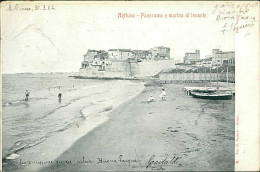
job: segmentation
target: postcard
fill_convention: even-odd
[[[141,2],[133,1],[90,2],[48,1],[8,1],[1,3],[1,20],[2,100],[1,116],[2,120],[2,171],[76,171],[234,171],[259,170],[259,17],[259,1],[253,1],[162,1]]]

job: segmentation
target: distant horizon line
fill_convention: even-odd
[[[2,73],[2,75],[7,74],[58,74],[73,73],[79,73],[77,72],[74,71],[70,72],[24,72],[10,73]]]

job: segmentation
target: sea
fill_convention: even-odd
[[[86,120],[91,114],[105,111],[109,111],[113,109],[116,102],[118,104],[129,98],[138,91],[136,85],[140,85],[139,83],[135,83],[128,81],[102,80],[86,79],[76,79],[66,74],[61,73],[43,74],[38,74],[27,73],[23,74],[2,74],[2,110],[3,114],[2,119],[2,129],[3,133],[2,138],[2,154],[3,160],[17,159],[21,151],[25,151],[30,148],[43,143],[52,137],[67,130],[71,127],[77,125],[82,121]],[[27,89],[30,93],[29,100],[25,101],[25,92]],[[63,95],[60,101],[58,95],[60,93]]]

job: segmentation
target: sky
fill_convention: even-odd
[[[216,21],[216,17],[211,13],[215,3],[205,2],[189,2],[185,3],[173,2],[140,2],[136,3],[126,2],[88,2],[75,3],[65,2],[61,3],[43,2],[24,2],[19,4],[19,8],[26,7],[35,8],[35,5],[43,6],[54,5],[55,10],[37,11],[28,11],[18,10],[8,11],[9,6],[7,3],[2,10],[2,51],[3,73],[42,72],[78,72],[84,55],[88,49],[106,50],[120,48],[139,49],[143,50],[158,46],[163,46],[170,47],[171,58],[178,60],[182,60],[186,52],[193,52],[198,48],[201,53],[201,58],[205,58],[205,55],[210,55],[212,49],[218,48],[224,51],[234,51],[234,33],[224,33],[220,32],[222,25]],[[136,16],[136,18],[118,18],[118,13],[125,13],[139,15],[142,13],[147,14],[183,14],[190,13],[199,14],[204,13],[208,16],[205,18],[141,18]],[[14,8],[14,1],[10,6]]]

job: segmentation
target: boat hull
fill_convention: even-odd
[[[205,94],[199,94],[191,92],[192,97],[197,98],[204,99],[219,100],[229,100],[233,98],[232,94],[224,94],[220,95],[216,94],[209,94],[211,95]]]

